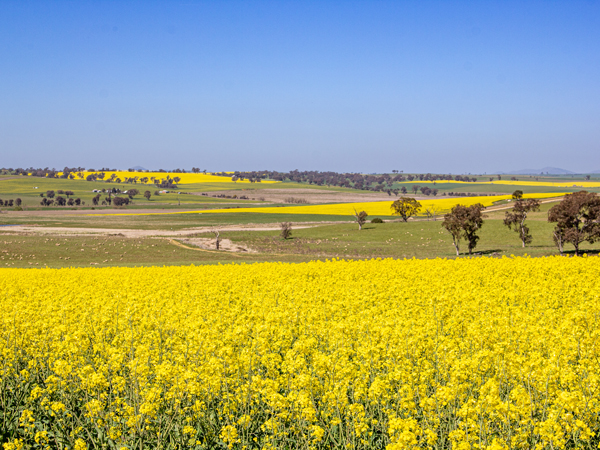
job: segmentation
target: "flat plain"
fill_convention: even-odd
[[[292,182],[262,183],[217,182],[182,184],[168,193],[154,194],[157,190],[151,185],[4,175],[0,180],[0,199],[21,199],[21,208],[2,207],[0,217],[0,267],[40,267],[133,266],[245,263],[268,261],[298,262],[336,258],[357,259],[384,258],[456,258],[450,235],[441,226],[442,214],[428,218],[422,213],[405,223],[390,214],[370,215],[365,226],[359,231],[352,214],[293,214],[288,212],[297,206],[306,207],[315,206],[315,212],[357,201],[368,212],[369,202],[390,203],[398,197],[393,194]],[[408,194],[424,202],[436,201],[475,202],[478,194],[485,203],[489,195],[508,195],[518,188],[528,195],[544,197],[541,210],[530,214],[528,221],[534,238],[532,244],[523,249],[516,234],[503,225],[504,212],[511,206],[506,200],[494,202],[487,210],[475,256],[531,255],[540,256],[558,254],[552,238],[553,225],[547,222],[547,210],[566,193],[575,191],[563,184],[584,184],[586,180],[567,177],[526,178],[522,184],[490,184],[487,177],[481,176],[476,183],[415,181],[411,183],[397,183],[394,188],[428,185],[440,190],[435,198]],[[117,188],[123,191],[133,188],[140,192],[127,207],[91,204],[97,190]],[[76,207],[40,206],[40,194],[49,191],[73,191],[72,198],[80,198],[86,204]],[[283,240],[278,233],[281,222],[292,223],[292,236]],[[597,246],[585,244],[582,249],[592,255],[598,252]],[[215,231],[224,242],[217,251]],[[144,190],[151,190],[150,200],[143,197]],[[375,217],[382,219],[384,223],[369,223]],[[593,186],[585,190],[599,192],[600,188]],[[220,210],[219,214],[196,212]],[[267,207],[269,213],[257,212]],[[469,193],[469,197],[460,197],[461,193]],[[109,194],[102,193],[101,201]],[[285,203],[292,200],[301,204]]]

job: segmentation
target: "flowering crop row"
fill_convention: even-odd
[[[246,448],[367,449],[376,448],[489,449],[598,448],[600,428],[600,268],[596,258],[548,258],[333,261],[298,264],[269,263],[249,265],[147,268],[0,270],[0,440],[5,449],[30,448]]]
[[[150,214],[186,214],[209,213],[239,213],[244,212],[278,214],[305,214],[328,215],[344,215],[351,216],[356,211],[366,211],[369,215],[392,216],[391,201],[376,201],[374,202],[363,202],[309,205],[301,206],[269,207],[215,209],[178,212],[152,213]],[[469,206],[480,203],[487,207],[499,201],[511,199],[512,195],[499,195],[497,196],[482,196],[451,198],[440,198],[419,200],[422,206],[420,214],[423,214],[426,209],[435,209],[436,214],[444,213],[450,211],[452,207],[458,204]],[[547,193],[537,193],[533,194],[525,194],[524,198],[536,198],[541,199],[559,197],[565,194]]]
[[[149,179],[146,184],[153,184],[152,178],[162,180],[168,177],[173,178],[177,177],[180,179],[179,183],[185,184],[208,183],[232,183],[231,177],[200,173],[192,173],[188,172],[184,173],[162,172],[143,172],[113,171],[94,172],[86,171],[82,172],[72,172],[76,179],[85,179],[88,175],[93,174],[105,173],[105,181],[109,179],[114,173],[115,178],[123,179],[136,177],[139,178],[145,177]],[[279,181],[269,180],[262,180],[261,182],[266,184],[279,183]],[[237,183],[251,183],[246,179],[242,180],[238,180]],[[143,185],[144,183],[138,180],[139,183]],[[62,175],[61,171],[58,176]],[[79,173],[82,175],[80,178]]]
[[[600,187],[600,182],[596,181],[583,181],[579,180],[561,181],[557,182],[553,181],[537,181],[515,180],[501,180],[485,181],[469,182],[453,180],[436,180],[434,184],[466,184],[470,186],[485,185],[502,185],[519,186],[542,187],[571,188],[595,188]],[[416,180],[400,182],[400,184],[428,184],[432,183],[431,181],[414,179]]]

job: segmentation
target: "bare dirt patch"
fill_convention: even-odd
[[[250,189],[239,191],[228,190],[218,191],[211,191],[208,196],[217,195],[245,195],[251,200],[262,200],[275,203],[285,203],[286,199],[292,197],[302,199],[311,204],[328,203],[334,203],[338,202],[342,203],[355,202],[384,201],[397,199],[394,195],[390,196],[386,193],[366,192],[362,191],[350,192],[344,191],[340,192],[331,190],[298,188],[299,189],[259,189],[261,190]],[[194,195],[201,195],[201,193],[197,193]]]
[[[249,224],[247,225],[242,225],[211,227],[198,227],[181,230],[153,230],[131,229],[120,229],[65,227],[40,227],[24,225],[18,225],[2,228],[2,234],[24,234],[33,235],[70,236],[120,236],[130,238],[155,237],[186,237],[190,238],[197,237],[198,234],[211,233],[217,229],[221,232],[232,231],[276,231],[280,230],[280,224]],[[307,228],[325,224],[319,221],[319,223],[298,225],[293,227],[296,229]]]
[[[113,215],[150,214],[163,213],[167,212],[170,213],[187,212],[191,209],[199,209],[197,208],[192,208],[182,209],[178,208],[134,209],[122,209],[107,208],[103,209],[92,210],[88,209],[74,209],[52,210],[35,210],[13,211],[6,211],[12,216],[29,217],[27,216],[38,217],[44,216],[51,217],[75,216],[100,215],[105,215],[109,214]]]
[[[237,252],[250,253],[257,253],[256,251],[250,248],[243,244],[235,243],[228,239],[221,239],[219,243],[219,251]],[[216,250],[215,238],[190,238],[188,239],[177,239],[181,243],[197,247],[207,250]]]

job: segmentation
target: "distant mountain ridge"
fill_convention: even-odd
[[[571,175],[577,173],[565,169],[553,167],[545,167],[541,169],[526,169],[504,172],[505,174],[524,175],[538,175],[542,174],[559,175]]]

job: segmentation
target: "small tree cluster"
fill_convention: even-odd
[[[48,207],[49,206],[75,206],[86,205],[80,198],[72,198],[66,199],[61,196],[59,196],[54,199],[49,199],[44,197],[40,203],[40,205]]]
[[[125,206],[129,204],[130,202],[130,198],[128,197],[114,197],[113,200],[113,204],[118,207]]]
[[[575,255],[579,255],[579,248],[582,242],[586,242],[593,243],[600,239],[600,197],[595,193],[591,193],[584,191],[571,194],[567,194],[560,203],[552,207],[549,211],[548,218],[549,222],[556,223],[553,234],[555,243],[562,254],[565,243],[573,244],[575,251]]]

